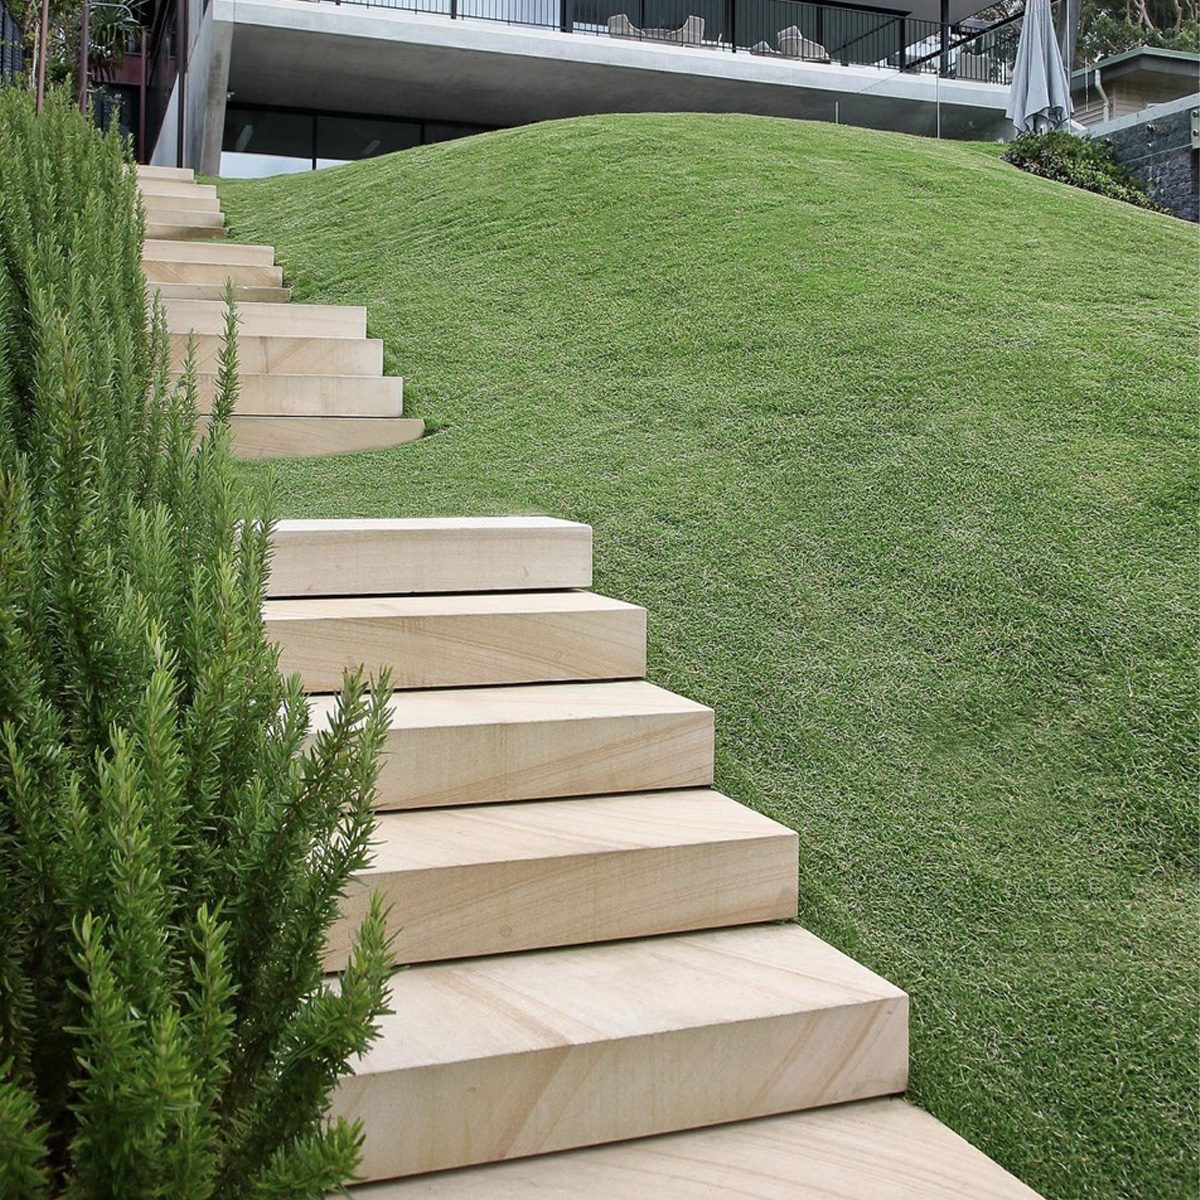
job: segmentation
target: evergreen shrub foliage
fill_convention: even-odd
[[[1003,158],[1021,169],[1034,174],[1161,213],[1167,211],[1148,196],[1141,182],[1113,159],[1111,149],[1104,141],[1078,137],[1063,130],[1043,133],[1026,132],[1017,136],[1005,149]]]
[[[368,857],[377,757],[385,725],[386,680],[372,694],[359,674],[348,678],[338,715],[313,737],[298,680],[282,681],[260,620],[270,536],[270,497],[241,490],[230,467],[228,419],[237,390],[232,298],[215,402],[199,442],[194,355],[178,388],[168,383],[168,339],[160,311],[148,317],[140,257],[144,219],[119,137],[100,135],[59,96],[35,119],[27,93],[0,92],[0,1197],[151,1198],[317,1197],[352,1176],[362,1139],[355,1124],[322,1122],[333,1083],[371,1039],[384,1006],[388,959],[382,911],[373,907],[337,991],[323,988],[319,953],[341,889]]]

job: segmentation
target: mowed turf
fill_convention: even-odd
[[[406,376],[406,407],[436,431],[420,443],[373,455],[285,463],[277,469],[284,513],[297,516],[548,513],[594,525],[598,590],[649,607],[652,678],[717,708],[720,788],[801,832],[802,922],[913,995],[913,1092],[918,1101],[1050,1198],[1194,1197],[1197,1190],[1196,933],[1197,229],[1016,172],[989,148],[763,118],[647,115],[581,119],[491,134],[310,175],[221,185],[234,237],[276,245],[296,300],[368,304],[371,335],[386,338],[388,370]]]

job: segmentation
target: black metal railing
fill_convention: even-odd
[[[22,30],[7,7],[0,1],[0,85],[22,75],[25,69],[23,36]]]
[[[938,74],[980,82],[1007,83],[1016,48],[1016,26],[1021,14],[983,22],[971,19],[952,25],[911,17],[895,9],[862,6],[827,0],[495,0],[333,0],[344,3],[607,37],[754,54],[786,60],[874,67],[895,71]]]

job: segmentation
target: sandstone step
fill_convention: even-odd
[[[394,692],[391,701],[390,724],[380,767],[376,806],[383,811],[711,785],[713,765],[713,712],[705,706],[642,681]],[[323,728],[335,706],[335,696],[317,696],[310,699],[314,732]]]
[[[280,669],[286,674],[299,673],[309,692],[330,692],[340,689],[344,669],[365,663],[371,668],[390,664],[394,688],[405,689],[636,678],[645,672],[646,612],[640,607],[586,592],[536,592],[434,596],[353,597],[267,601],[263,612],[267,635],[281,647]]]
[[[339,417],[397,417],[403,415],[403,379],[398,376],[347,376],[260,374],[239,373],[239,394],[235,411],[239,416]],[[200,412],[209,411],[216,381],[216,374],[206,373],[197,376]]]
[[[220,204],[218,198],[201,192],[199,188],[191,187],[187,193],[165,195],[141,190],[141,198],[149,219],[157,219],[157,214],[161,212],[187,214],[213,214],[220,215]]]
[[[224,266],[235,265],[274,266],[274,247],[267,245],[242,244],[233,242],[207,243],[176,239],[161,239],[147,238],[143,245],[142,262],[197,262],[217,264]]]
[[[169,180],[194,182],[194,169],[186,168],[137,164],[134,169],[139,180]]]
[[[218,207],[212,206],[205,210],[197,210],[190,207],[177,207],[170,203],[155,203],[154,210],[146,215],[148,224],[179,225],[202,229],[216,228],[224,229],[224,218]]]
[[[263,336],[349,338],[366,338],[366,308],[359,306],[277,303],[251,303],[238,309],[240,336]],[[182,333],[221,334],[225,325],[225,305],[218,300],[172,298],[165,301],[169,331]]]
[[[367,1181],[554,1151],[902,1092],[907,1076],[907,1000],[905,994],[795,925],[768,925],[436,964],[399,971],[391,980],[390,1015],[381,1019],[381,1035],[334,1094],[333,1113],[364,1120],[365,1140],[360,1174]]]
[[[162,285],[215,287],[219,295],[227,279],[232,280],[235,286],[264,287],[278,288],[282,286],[283,274],[281,267],[273,265],[202,262],[179,260],[158,260],[144,259],[143,270],[149,283]]]
[[[268,595],[275,597],[499,591],[583,588],[591,586],[592,534],[587,525],[545,517],[510,518],[423,518],[280,521],[276,527]]]
[[[377,376],[382,374],[383,346],[380,340],[371,339],[304,337],[286,337],[239,335],[237,339],[239,370],[253,373],[310,374],[327,372],[331,374]],[[190,335],[197,345],[196,370],[202,372],[215,372],[223,340],[219,335],[170,333],[170,362],[174,369],[182,368]]]
[[[355,417],[325,416],[315,417],[234,415],[231,421],[231,448],[236,457],[248,459],[299,458],[376,451],[418,440],[424,434],[424,421],[417,418],[393,417]]]
[[[716,1200],[719,1196],[744,1200],[1040,1200],[1036,1193],[931,1116],[898,1098],[880,1098],[473,1168],[351,1188],[353,1200],[591,1200]]]
[[[148,220],[145,227],[145,239],[150,240],[204,240],[226,238],[227,230],[222,226],[201,226],[188,222]]]
[[[395,964],[482,955],[767,921],[795,917],[797,900],[797,837],[794,832],[718,793],[699,789],[380,814],[371,868],[357,876],[343,900],[341,915],[329,933],[325,964],[330,971],[344,968],[354,932],[368,909],[371,891],[380,891],[388,903]]]
[[[223,301],[225,291],[223,283],[166,283],[149,280],[150,290],[165,300],[172,299]],[[290,296],[290,288],[280,286],[252,285],[235,285],[235,299],[238,304],[265,303],[287,304]],[[255,271],[259,268],[248,268]]]
[[[144,197],[200,197],[216,200],[218,195],[215,185],[198,184],[191,180],[183,180],[148,178],[139,178],[138,183],[139,192]]]

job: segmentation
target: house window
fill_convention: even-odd
[[[249,178],[317,169],[485,131],[487,127],[420,120],[284,110],[231,104],[227,106],[219,174],[226,177]]]

